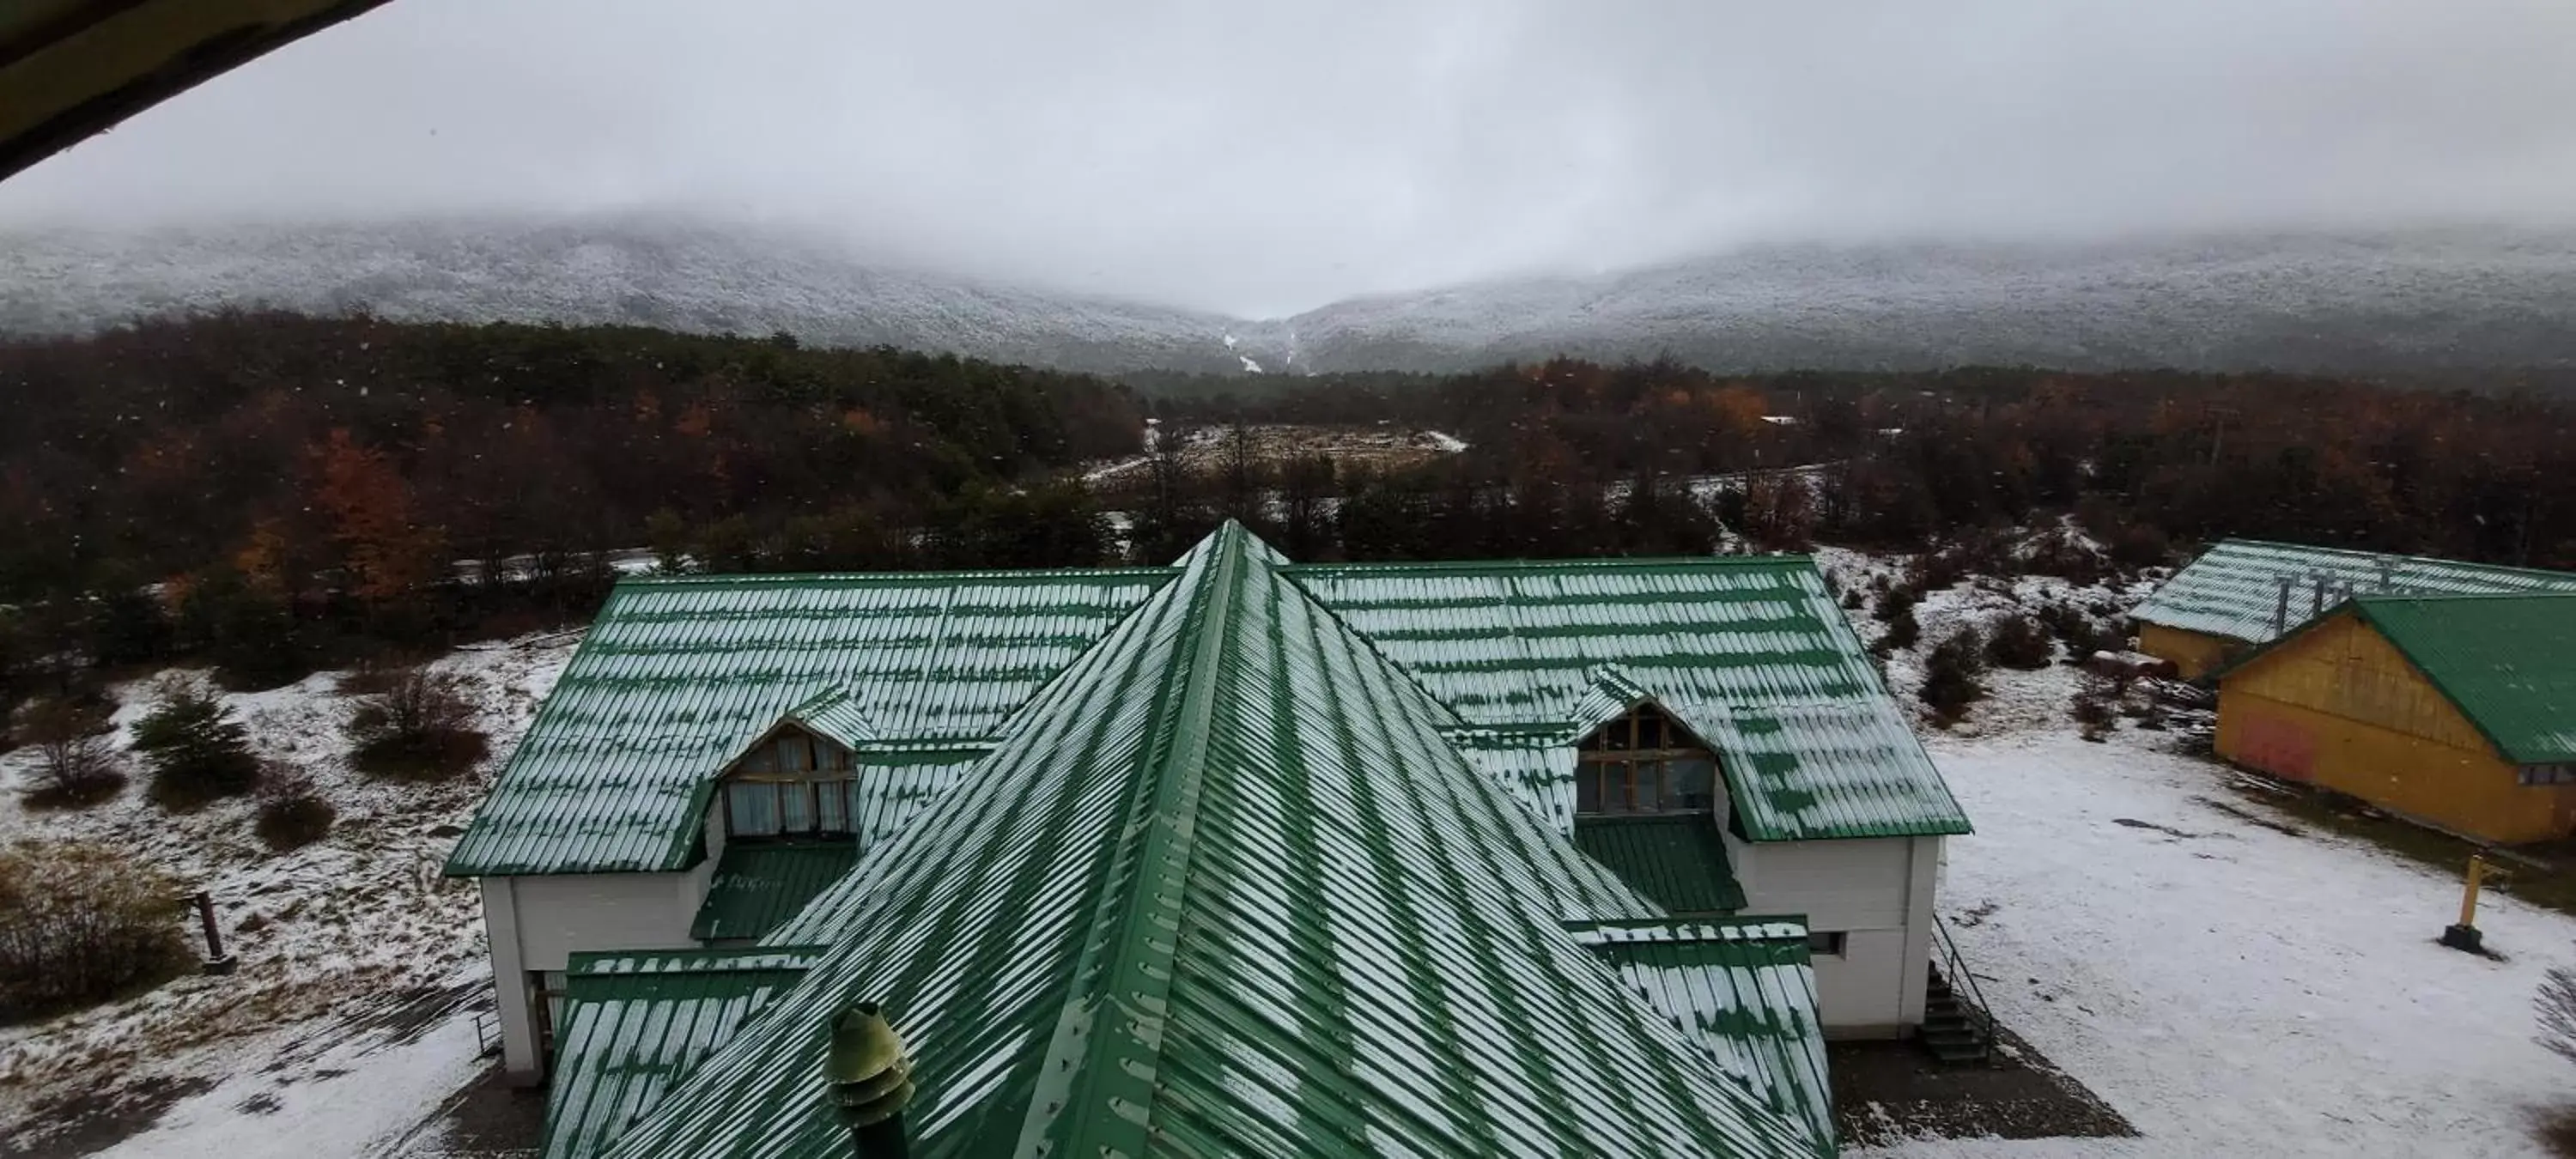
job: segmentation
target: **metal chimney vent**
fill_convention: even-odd
[[[833,1017],[824,1075],[828,1095],[838,1116],[849,1130],[856,1159],[903,1159],[908,1149],[901,1116],[915,1090],[904,1045],[875,1002],[860,1002]]]

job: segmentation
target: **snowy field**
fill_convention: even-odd
[[[2490,894],[2479,921],[2502,961],[2441,949],[2432,939],[2457,911],[2457,879],[2280,816],[2232,790],[2224,767],[2168,751],[2176,735],[2121,726],[2104,745],[2082,742],[2067,715],[2073,668],[1991,674],[1992,697],[1927,744],[1978,830],[1951,843],[1940,905],[2000,1020],[2137,1126],[2136,1139],[1915,1140],[1854,1154],[1880,1159],[2543,1155],[2530,1126],[2569,1086],[2569,1066],[2532,1042],[2531,996],[2546,968],[2576,960],[2576,920]],[[0,835],[69,832],[132,844],[141,855],[212,883],[229,925],[260,915],[261,931],[238,939],[244,970],[234,979],[185,978],[151,995],[33,1028],[0,1029],[0,1124],[68,1091],[157,1085],[165,1096],[125,1116],[141,1130],[95,1153],[127,1159],[215,1156],[422,1158],[443,1153],[434,1110],[484,1066],[465,1005],[485,992],[473,894],[429,876],[489,778],[434,789],[374,783],[349,775],[336,724],[345,707],[326,675],[274,692],[231,698],[272,753],[307,767],[341,807],[344,824],[323,846],[270,858],[248,840],[246,806],[164,822],[134,795],[92,813],[27,816],[0,794]],[[1909,703],[1922,678],[1916,654],[1953,631],[2045,602],[2117,609],[2143,593],[2034,577],[1967,582],[1927,596],[1917,611],[1925,644],[1889,657],[1890,681]],[[567,638],[460,651],[441,664],[474,679],[486,702],[498,762],[570,654]],[[1822,560],[1845,586],[1863,586],[1897,562],[1827,549]],[[0,779],[20,770],[24,754],[0,760]],[[1882,626],[1855,611],[1865,637]]]
[[[0,1154],[83,1154],[139,1127],[149,1129],[101,1153],[114,1156],[359,1156],[400,1137],[475,1071],[477,1047],[468,1006],[488,994],[478,900],[470,883],[443,881],[437,871],[507,753],[569,658],[575,637],[558,634],[459,649],[432,666],[465,679],[496,750],[475,772],[443,785],[380,781],[349,770],[338,673],[323,673],[278,689],[223,696],[263,756],[303,771],[340,814],[324,840],[284,854],[270,854],[250,832],[254,802],[239,798],[173,817],[143,799],[141,769],[120,798],[86,810],[26,812],[18,800],[33,753],[0,755],[0,839],[79,839],[121,848],[211,895],[238,969],[226,977],[187,975],[142,996],[28,1026],[0,1027]],[[116,723],[127,727],[148,708],[148,688],[120,686]],[[74,1140],[49,1138],[69,1126]]]
[[[2134,1123],[2139,1139],[1923,1141],[1859,1154],[1890,1157],[2365,1156],[2543,1156],[2530,1130],[2535,1113],[2568,1098],[2568,1065],[2533,1043],[2532,995],[2546,968],[2576,959],[2576,920],[2490,894],[2478,920],[2502,962],[2441,948],[2433,938],[2457,913],[2459,882],[2349,840],[2303,829],[2296,836],[2225,813],[2211,801],[2247,809],[2211,763],[2158,751],[2160,734],[2125,732],[2098,746],[2056,729],[1931,742],[1932,752],[1978,830],[1951,843],[1940,906],[1998,1017]]]

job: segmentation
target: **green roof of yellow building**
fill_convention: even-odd
[[[2360,596],[2340,605],[2317,623],[2349,611],[2385,638],[2494,745],[2501,758],[2517,764],[2576,763],[2576,593],[2564,594],[2435,596]],[[2299,640],[2304,633],[2294,633],[2232,666],[2233,672]]]

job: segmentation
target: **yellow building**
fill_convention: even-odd
[[[2174,575],[2133,613],[2140,650],[2173,663],[2185,680],[2203,677],[2355,595],[2477,595],[2576,590],[2576,574],[2242,539],[2221,541]]]
[[[2417,821],[2479,840],[2515,844],[2576,834],[2576,593],[2514,596],[2356,597],[2220,673],[2217,752],[2239,766],[2341,792]]]

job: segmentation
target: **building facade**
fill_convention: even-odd
[[[1446,1095],[1467,1114],[1373,1119],[1385,1150],[1547,1152],[1580,1136],[1481,1101],[1539,1098],[1618,1057],[1659,1091],[1714,1090],[1638,1113],[1663,1141],[1735,1139],[1746,1155],[1832,1152],[1824,1036],[1901,1035],[1923,1022],[1942,841],[1968,827],[1809,560],[1789,558],[1299,567],[1231,525],[1170,568],[1018,573],[632,580],[619,586],[448,866],[482,881],[508,1071],[531,1083],[550,1076],[549,1155],[730,1154],[722,1107],[780,1080],[768,1066],[805,1049],[819,1003],[874,994],[913,1041],[929,1139],[974,1140],[978,1122],[1056,1121],[995,1075],[1043,1074],[1075,992],[1145,970],[1167,1065],[1195,1033],[1223,1060],[1278,1049],[1282,1075],[1380,1039],[1398,1053],[1329,1067],[1331,1080],[1441,1085],[1516,1049],[1473,1042],[1489,1010],[1527,1021],[1566,1016],[1567,1074],[1531,1062]],[[1274,1113],[1300,1095],[1239,1076],[1221,1124],[1189,1122],[1216,1094],[1168,1107],[1170,1129],[1213,1129],[1238,1148],[1290,1142]],[[1063,1057],[1077,1088],[1115,1088],[1107,1058]],[[1344,1090],[1324,1104],[1377,1105],[1388,1093]],[[1046,1132],[1097,1133],[1069,1118]]]
[[[2221,673],[2217,748],[2222,758],[2251,769],[2347,794],[2411,819],[2481,841],[2523,843],[2576,835],[2576,594],[2515,596],[2357,597]]]

